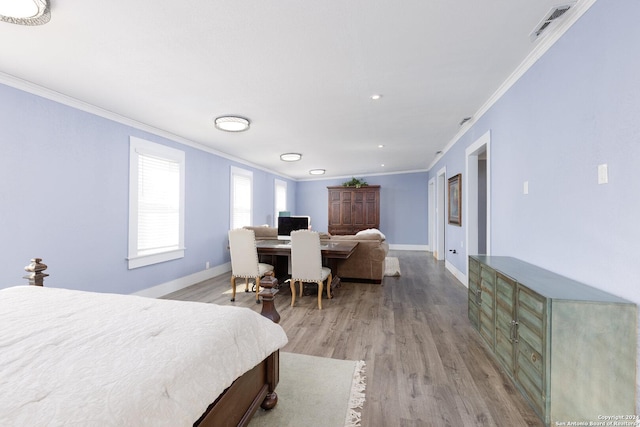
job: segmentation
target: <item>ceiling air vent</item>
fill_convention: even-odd
[[[545,14],[545,18],[536,26],[535,30],[531,33],[530,37],[532,41],[534,41],[539,38],[548,27],[556,20],[566,13],[576,2],[559,6],[553,7],[550,11]]]

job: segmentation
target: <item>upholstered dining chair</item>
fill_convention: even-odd
[[[232,272],[231,276],[232,296],[231,301],[235,301],[236,291],[236,278],[245,278],[245,292],[249,292],[249,278],[255,279],[256,302],[259,302],[260,280],[267,272],[275,270],[273,266],[269,264],[259,262],[255,239],[255,234],[253,230],[245,229],[235,229],[228,232],[231,257]]]
[[[295,306],[296,292],[295,284],[299,282],[299,287],[300,297],[302,297],[303,288],[303,284],[311,282],[318,284],[318,308],[322,310],[322,302],[323,282],[327,280],[327,297],[331,299],[331,289],[332,273],[330,269],[322,266],[322,262],[321,247],[319,233],[307,230],[291,231],[291,276],[290,285],[292,297],[291,306]]]

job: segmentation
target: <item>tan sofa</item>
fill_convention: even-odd
[[[326,233],[320,233],[322,240],[329,239],[332,241],[358,241],[359,243],[354,252],[348,259],[337,261],[337,272],[332,272],[345,281],[361,281],[377,283],[381,283],[384,275],[385,265],[385,259],[389,250],[389,245],[380,235],[372,233],[362,233],[359,235],[340,235],[332,236]],[[265,226],[256,226],[254,227],[244,227],[255,231],[256,239],[277,239],[277,228]]]
[[[361,235],[338,235],[330,237],[331,241],[357,241],[359,243],[354,252],[348,259],[338,261],[337,270],[337,274],[342,280],[349,281],[365,281],[380,284],[383,278],[385,269],[385,259],[389,249],[389,244],[378,235],[370,234],[365,234]]]
[[[261,226],[246,226],[242,228],[253,230],[255,234],[256,240],[273,240],[277,239],[277,227]]]

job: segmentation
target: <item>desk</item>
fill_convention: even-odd
[[[340,284],[340,279],[337,275],[337,261],[340,259],[348,259],[358,246],[358,241],[343,241],[337,242],[321,241],[321,253],[323,258],[327,259],[333,275],[333,279],[331,285],[332,290]],[[277,240],[257,240],[256,243],[257,250],[259,255],[269,255],[285,257],[289,257],[291,253],[291,243]],[[276,271],[276,275],[282,277],[281,271]],[[280,270],[277,265],[275,265],[276,270]]]

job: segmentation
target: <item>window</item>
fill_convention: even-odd
[[[253,206],[252,202],[253,176],[252,172],[231,166],[231,198],[230,202],[231,210],[231,221],[230,228],[233,229],[252,225],[252,220]]]
[[[128,267],[131,269],[184,257],[184,214],[185,160],[185,152],[130,136],[129,229],[129,246]]]
[[[274,206],[275,204],[274,226],[277,226],[277,219],[279,215],[279,212],[287,210],[287,183],[281,180],[275,179],[274,184],[275,189],[274,191],[275,195],[275,199]]]

